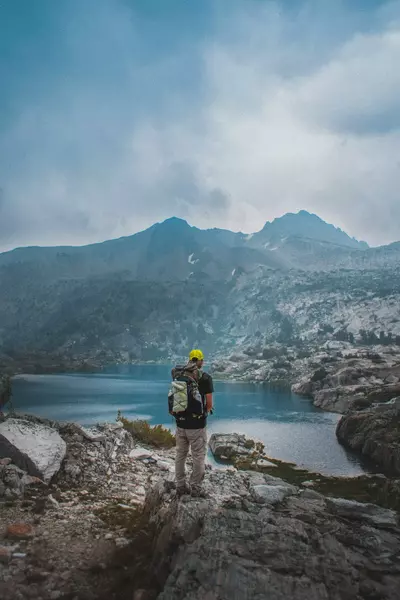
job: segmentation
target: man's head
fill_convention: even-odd
[[[204,360],[204,356],[202,351],[198,349],[194,349],[190,352],[189,357],[190,362],[195,362],[199,368],[201,368],[203,364]]]

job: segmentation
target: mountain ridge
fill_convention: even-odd
[[[261,230],[251,233],[236,232],[226,229],[217,227],[204,229],[191,225],[184,219],[174,216],[168,218],[163,221],[157,222],[147,228],[131,234],[117,238],[112,238],[101,241],[88,244],[78,245],[65,245],[59,246],[55,245],[47,246],[36,245],[24,246],[19,246],[11,250],[0,252],[0,257],[25,250],[31,250],[38,249],[47,250],[54,249],[74,251],[84,248],[91,248],[112,243],[122,243],[135,237],[140,236],[157,228],[173,226],[174,228],[183,226],[188,229],[210,233],[227,234],[244,240],[252,238],[272,228],[276,228],[294,218],[297,220],[302,219],[304,223],[306,218],[307,223],[316,222],[323,227],[327,228],[343,234],[344,238],[353,242],[360,247],[369,248],[367,242],[356,240],[356,238],[348,236],[343,230],[325,221],[317,215],[304,210],[301,210],[296,213],[286,213],[283,215],[265,223]],[[319,239],[298,233],[301,237],[310,237],[310,239]],[[327,241],[322,234],[320,241]],[[341,243],[336,242],[340,245],[350,245]],[[389,246],[398,242],[393,242]],[[385,247],[385,245],[377,247]]]
[[[135,235],[88,246],[21,249],[0,255],[0,352],[29,353],[35,351],[81,356],[107,355],[112,363],[117,355],[126,360],[145,360],[168,356],[191,346],[202,346],[208,353],[256,342],[260,336],[265,342],[311,340],[319,342],[326,335],[374,340],[384,335],[384,339],[400,339],[399,277],[400,243],[374,248],[357,247],[339,232],[339,241],[344,239],[347,245],[335,244],[337,230],[328,228],[325,240],[319,240],[321,221],[310,217],[316,225],[310,238],[294,227],[289,235],[282,236],[282,228],[288,233],[286,224],[278,221],[271,237],[271,226],[258,237],[217,229],[201,230],[180,219],[174,218],[157,224]]]

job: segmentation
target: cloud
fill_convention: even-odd
[[[400,182],[400,73],[400,2],[375,3],[361,14],[355,2],[305,2],[290,10],[284,2],[234,0],[228,13],[223,2],[204,3],[202,12],[191,13],[178,1],[171,13],[149,11],[158,3],[100,0],[95,4],[74,2],[47,16],[47,26],[53,33],[43,44],[47,54],[55,49],[51,60],[26,66],[26,57],[15,64],[18,77],[10,87],[7,106],[14,106],[0,136],[0,185],[4,190],[0,207],[0,250],[23,244],[85,243],[131,233],[174,214],[202,227],[223,227],[247,231],[260,229],[265,221],[292,210],[308,209],[359,238],[378,244],[400,239],[398,190]]]

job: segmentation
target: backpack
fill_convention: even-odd
[[[173,371],[173,379],[168,396],[168,404],[169,412],[176,416],[182,417],[189,416],[202,416],[206,413],[204,402],[199,390],[197,381],[199,376],[199,371],[188,371],[183,367],[176,367]]]

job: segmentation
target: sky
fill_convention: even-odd
[[[128,235],[175,215],[201,228],[218,227],[247,232],[259,231],[265,222],[286,213],[306,209],[375,246],[400,239],[400,0],[56,0],[0,0],[0,252],[22,245],[83,244]]]

